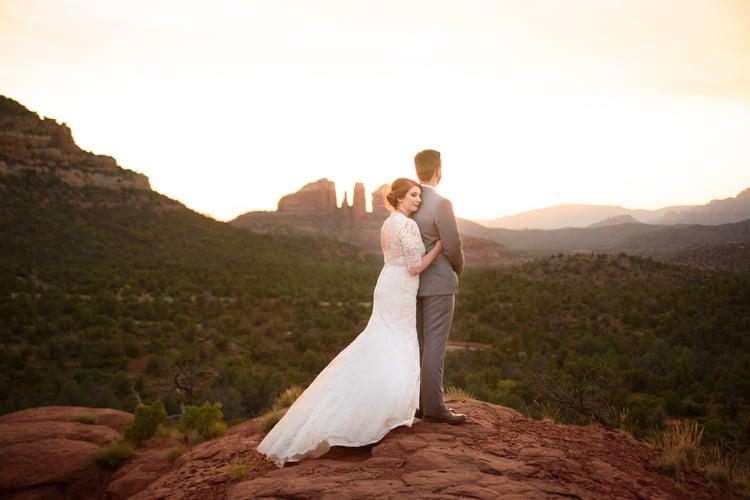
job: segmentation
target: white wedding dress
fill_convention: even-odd
[[[425,251],[417,224],[399,212],[393,212],[381,228],[381,245],[384,255],[384,265],[375,288],[372,314],[364,330],[325,367],[256,448],[281,467],[286,463],[322,456],[333,446],[357,447],[377,442],[395,427],[412,424],[419,397],[419,350],[416,329],[416,296],[420,276],[410,276],[406,266],[418,266]]]

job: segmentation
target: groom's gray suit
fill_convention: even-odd
[[[445,249],[420,276],[420,283],[417,298],[417,325],[421,362],[421,374],[420,407],[425,415],[443,415],[448,413],[443,394],[443,372],[445,353],[453,316],[454,304],[454,296],[458,288],[458,276],[462,273],[464,265],[464,257],[461,240],[451,202],[437,193],[433,186],[422,184],[422,202],[419,209],[412,217],[418,224],[427,252],[440,240]]]

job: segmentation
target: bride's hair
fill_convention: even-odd
[[[387,203],[396,210],[398,207],[399,200],[404,198],[410,189],[415,186],[419,186],[419,183],[409,178],[397,178],[391,185],[390,191],[385,196]]]

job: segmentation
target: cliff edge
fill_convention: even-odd
[[[58,407],[34,408],[0,417],[0,495],[12,499],[44,498],[165,499],[342,498],[471,498],[682,499],[737,498],[730,490],[710,484],[698,471],[688,471],[675,478],[656,472],[651,466],[660,453],[624,433],[595,426],[573,426],[530,420],[512,409],[475,400],[451,401],[451,407],[470,416],[467,425],[456,426],[415,421],[414,426],[395,429],[377,444],[359,448],[335,448],[320,458],[278,468],[254,449],[264,435],[258,432],[259,418],[235,425],[220,437],[192,446],[182,444],[187,450],[172,463],[167,458],[168,451],[176,445],[163,438],[137,450],[132,459],[112,474],[95,466],[95,455],[116,437],[112,430],[121,429],[129,414],[113,410]],[[75,421],[70,416],[84,413],[99,417],[99,423],[89,425]]]

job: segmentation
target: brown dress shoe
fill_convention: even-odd
[[[467,419],[466,414],[458,414],[450,410],[449,413],[437,415],[424,415],[423,419],[425,422],[438,423],[447,423],[452,425],[456,425],[465,423]]]
[[[414,417],[418,419],[422,419],[424,415],[423,411],[421,408],[417,408],[415,411],[415,413]],[[453,412],[453,409],[451,408],[448,409],[449,412]]]

